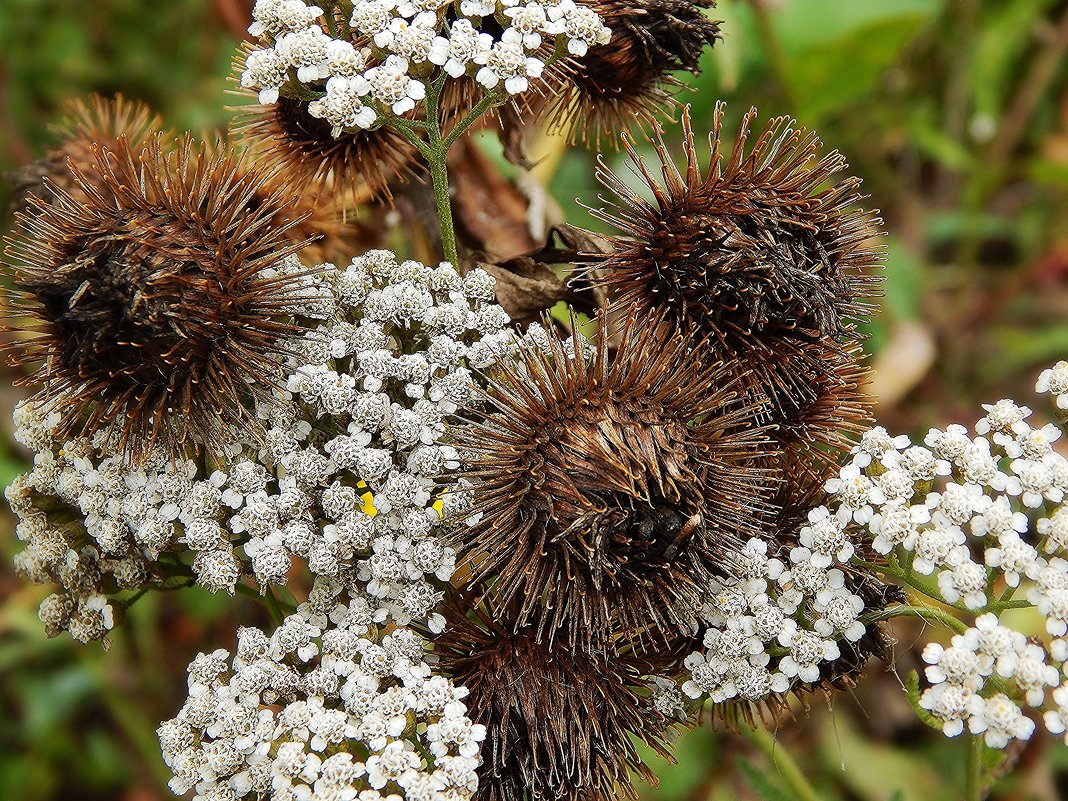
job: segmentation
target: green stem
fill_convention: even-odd
[[[442,250],[444,259],[455,267],[459,267],[459,262],[451,204],[448,173],[446,163],[445,152],[436,148],[431,155],[429,163],[437,213],[441,230]]]
[[[476,122],[491,107],[499,104],[503,96],[500,92],[494,91],[487,93],[452,129],[443,139],[442,143],[446,150]]]
[[[900,605],[887,608],[867,618],[872,622],[900,617],[914,617],[927,621],[934,620],[939,622],[956,632],[963,635],[968,629],[968,625],[954,616],[936,608],[923,605]]]
[[[941,598],[937,583],[925,576],[913,573],[911,569],[907,572],[898,568],[895,564],[881,565],[868,562],[856,558],[855,563],[869,570],[875,571],[897,579],[907,586],[928,597],[963,613],[971,615],[975,613],[961,603],[951,603]]]
[[[983,766],[984,740],[982,735],[968,735],[967,744],[968,749],[966,767],[964,801],[981,801],[984,797]]]
[[[1000,601],[990,604],[980,610],[976,610],[976,614],[980,614],[986,612],[999,612],[1011,609],[1033,608],[1034,604],[1024,599],[1015,599],[1017,600]]]
[[[424,131],[427,127],[425,122],[413,120],[411,121],[397,117],[393,117],[387,124],[398,132],[410,143],[415,146],[422,156],[429,161],[430,157],[430,150],[424,138],[421,136],[420,131]]]
[[[272,620],[276,627],[281,625],[285,618],[285,616],[275,595],[272,588],[268,587],[265,595],[268,609],[271,615]]]
[[[1013,596],[1018,588],[1017,586],[1008,585],[995,603],[999,605],[1011,602]]]
[[[749,729],[743,726],[743,732],[748,738],[769,760],[776,769],[797,801],[821,801],[821,796],[806,778],[796,762],[786,748],[780,746],[770,732],[762,728]]]

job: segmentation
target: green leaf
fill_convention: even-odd
[[[921,693],[919,685],[919,673],[913,669],[905,679],[905,686],[908,699],[916,715],[921,722],[941,733],[943,729],[942,723],[927,710],[920,706]]]
[[[738,765],[750,786],[762,801],[796,801],[791,795],[781,788],[753,764],[744,758],[739,758]]]
[[[921,318],[921,303],[924,292],[924,274],[923,265],[918,257],[900,237],[892,236],[888,238],[885,254],[884,277],[884,304],[887,311],[897,320],[916,320]]]

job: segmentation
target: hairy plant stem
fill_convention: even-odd
[[[984,797],[983,757],[984,753],[984,741],[982,735],[967,735],[967,755],[964,794],[964,801],[983,801]]]
[[[440,111],[440,101],[447,75],[443,72],[427,89],[425,100],[426,121],[410,121],[392,116],[386,124],[398,131],[405,139],[415,146],[428,164],[440,230],[443,259],[459,268],[459,258],[451,202],[447,164],[448,153],[452,145],[490,108],[501,103],[506,95],[498,90],[488,91],[478,103],[445,134],[443,129]]]
[[[743,729],[744,734],[769,760],[776,769],[796,801],[821,801],[821,796],[806,778],[797,763],[786,749],[780,745],[770,732],[763,728]]]
[[[936,582],[927,577],[914,572],[910,561],[906,568],[901,568],[892,553],[887,564],[878,564],[858,559],[853,560],[856,564],[868,570],[896,579],[909,588],[942,605],[950,607],[972,618],[988,612],[998,613],[1010,609],[1028,608],[1034,606],[1029,601],[1021,599],[1013,599],[1016,588],[1010,587],[996,599],[977,609],[971,609],[960,602],[952,603],[942,598]]]
[[[901,617],[912,617],[928,621],[934,620],[944,625],[959,634],[964,634],[968,629],[968,625],[954,616],[946,612],[925,604],[917,604],[913,605],[902,605],[890,607],[873,615],[868,619],[873,622]]]

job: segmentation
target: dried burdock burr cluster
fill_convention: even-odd
[[[974,572],[944,552],[961,543],[952,533],[934,557],[911,535],[941,514],[959,527],[977,491],[946,489],[932,517],[920,493],[965,446],[927,460],[901,443],[870,424],[858,324],[871,309],[879,275],[878,217],[861,208],[856,179],[838,179],[845,160],[785,117],[755,129],[755,110],[728,136],[723,104],[715,106],[707,155],[684,108],[680,163],[655,117],[720,32],[704,0],[365,0],[311,5],[301,0],[257,0],[239,81],[258,101],[223,141],[176,137],[135,103],[97,100],[76,114],[61,146],[25,174],[26,200],[9,247],[11,362],[38,391],[15,410],[17,440],[35,453],[33,469],[6,490],[25,548],[15,560],[21,576],[55,587],[39,611],[47,633],[104,641],[145,591],[193,586],[261,594],[274,630],[241,628],[235,650],[201,653],[189,667],[189,700],[158,732],[175,791],[203,799],[441,799],[606,801],[635,795],[635,778],[654,779],[634,741],[669,756],[672,732],[702,716],[745,722],[787,706],[790,695],[849,685],[884,644],[878,622],[893,615],[898,562],[879,561],[896,546],[951,572],[944,600],[975,606]],[[560,128],[589,145],[620,142],[643,187],[633,188],[602,161],[599,176],[615,204],[592,212],[616,232],[602,240],[565,230],[566,248],[542,241],[523,256],[501,260],[455,233],[453,217],[471,215],[449,172],[467,168],[454,147],[479,125],[500,131],[509,151],[539,128]],[[514,224],[516,198],[482,194],[481,217]],[[1021,462],[1018,495],[1058,501]],[[998,442],[1009,457],[1045,460],[1040,441]],[[922,702],[953,729],[947,690],[929,690]],[[625,129],[655,131],[651,164]],[[550,255],[568,252],[568,284],[548,270]],[[990,480],[992,466],[978,457],[959,468]],[[506,301],[536,322],[511,327]],[[1068,395],[1060,372],[1045,383]],[[1017,430],[998,417],[998,437]]]
[[[287,319],[300,304],[300,281],[279,266],[303,244],[287,241],[288,225],[272,225],[285,204],[280,194],[256,196],[265,178],[254,172],[243,173],[227,156],[207,156],[187,138],[166,154],[158,137],[137,154],[124,134],[109,148],[99,146],[89,175],[72,166],[74,194],[54,184],[50,201],[36,201],[25,220],[24,235],[10,250],[17,263],[11,314],[35,319],[38,336],[22,344],[17,364],[43,364],[41,403],[54,404],[61,415],[57,430],[62,435],[114,437],[119,450],[140,456],[157,445],[170,454],[226,442],[232,427],[250,427],[250,396],[268,397],[281,380],[285,341],[300,330]]]

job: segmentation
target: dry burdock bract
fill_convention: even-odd
[[[440,667],[457,682],[471,690],[466,702],[474,719],[488,727],[476,801],[605,801],[636,797],[634,779],[656,780],[635,747],[636,739],[665,757],[669,754],[664,737],[671,724],[649,704],[650,682],[642,677],[651,669],[632,654],[590,652],[581,647],[546,642],[530,627],[516,623],[515,606],[477,605],[468,598],[455,598],[446,608],[447,625],[434,644]]]
[[[632,163],[653,193],[649,203],[601,164],[599,179],[617,197],[616,206],[593,213],[623,233],[613,239],[611,252],[587,271],[591,280],[613,293],[618,305],[650,311],[667,309],[678,326],[708,340],[716,358],[747,365],[754,388],[770,399],[775,423],[791,427],[799,416],[825,417],[825,410],[806,411],[819,404],[817,383],[855,408],[864,404],[856,384],[864,376],[819,367],[828,361],[827,350],[847,350],[860,339],[854,324],[866,315],[879,278],[872,273],[881,260],[873,241],[879,221],[876,215],[858,207],[858,179],[832,180],[847,165],[837,151],[819,157],[819,139],[784,117],[772,119],[749,146],[755,109],[745,114],[733,145],[727,152],[722,139],[724,104],[718,104],[709,138],[711,157],[707,170],[702,170],[688,111],[683,116],[685,171],[679,172],[661,137],[655,144],[660,169],[651,170],[629,141],[625,143]],[[833,429],[822,424],[818,439],[834,439]]]
[[[234,128],[234,135],[250,148],[251,153],[271,169],[286,175],[290,191],[314,196],[321,195],[332,201],[358,203],[390,195],[390,182],[404,180],[418,172],[420,163],[417,149],[393,129],[386,127],[369,130],[343,131],[334,137],[329,123],[310,115],[307,102],[283,97],[271,105],[251,105],[242,109],[242,115]]]
[[[280,378],[281,348],[298,329],[289,318],[302,286],[290,271],[276,272],[301,245],[288,240],[285,226],[270,225],[285,204],[280,194],[252,202],[266,175],[239,168],[235,159],[224,153],[208,155],[188,137],[171,153],[165,153],[158,137],[139,153],[121,136],[114,147],[96,147],[93,178],[74,168],[72,192],[53,184],[51,200],[34,200],[35,212],[23,216],[9,248],[16,288],[8,298],[7,316],[34,320],[23,328],[37,333],[11,357],[15,364],[37,368],[28,380],[41,386],[38,399],[58,402],[62,433],[88,436],[105,429],[115,445],[134,458],[158,446],[173,455],[187,449],[220,446],[233,439],[232,428],[254,428],[249,410],[253,396],[269,399]]]
[[[591,354],[577,335],[567,344],[550,338],[547,349],[530,345],[491,371],[485,417],[457,433],[470,455],[464,477],[473,483],[474,502],[482,517],[467,530],[461,544],[477,585],[507,603],[515,600],[517,623],[531,626],[545,641],[561,640],[593,650],[611,650],[614,637],[667,642],[679,628],[691,630],[707,585],[725,564],[732,549],[741,546],[759,527],[766,474],[754,462],[768,448],[756,404],[739,396],[739,382],[718,363],[700,359],[695,345],[661,319],[626,320],[620,343],[611,356],[605,327],[600,328]]]
[[[162,119],[140,101],[124,99],[121,95],[109,99],[95,94],[88,99],[75,101],[67,106],[64,120],[57,128],[60,143],[43,157],[9,176],[15,190],[14,211],[32,214],[31,196],[47,201],[53,196],[46,184],[46,180],[70,193],[79,200],[87,199],[75,178],[75,169],[83,179],[100,189],[103,185],[96,167],[97,161],[96,152],[99,148],[115,149],[120,139],[125,139],[133,150],[140,151],[157,133],[164,142],[174,140],[174,134],[162,131]]]
[[[680,71],[699,72],[699,61],[706,48],[714,45],[719,37],[719,22],[709,19],[705,10],[715,6],[714,0],[596,0],[587,4],[599,13],[613,33],[609,43],[592,47],[584,55],[564,61],[544,103],[547,117],[553,125],[567,129],[572,140],[580,140],[589,144],[615,143],[620,132],[649,122],[673,103],[672,95],[683,86],[672,73]]]

